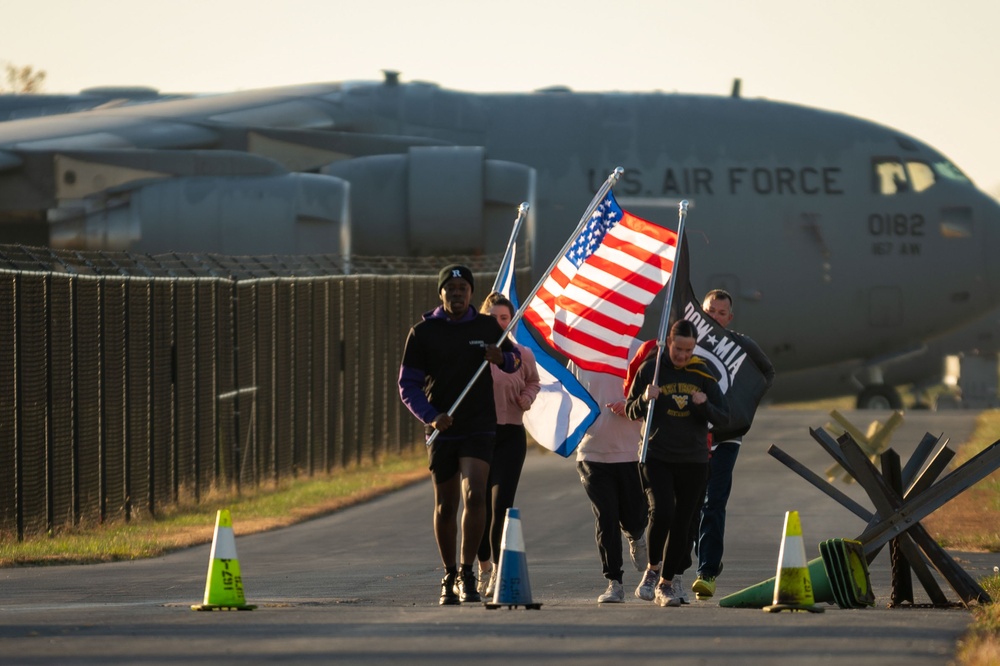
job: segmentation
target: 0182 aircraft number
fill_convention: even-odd
[[[868,216],[868,230],[870,235],[880,237],[919,237],[925,234],[924,226],[925,220],[921,214],[885,214],[873,213]]]

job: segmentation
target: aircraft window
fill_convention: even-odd
[[[889,196],[907,192],[907,191],[922,192],[932,187],[941,179],[964,182],[971,182],[955,165],[944,159],[931,163],[925,161],[911,160],[904,161],[895,157],[873,158],[873,187],[877,193]]]
[[[881,159],[876,161],[874,165],[875,173],[875,184],[877,192],[884,195],[892,195],[907,191],[909,186],[903,164],[899,161],[894,159]]]
[[[959,181],[968,182],[969,179],[965,175],[957,166],[947,161],[942,161],[934,163],[933,167],[937,174],[944,178]]]
[[[935,184],[935,176],[931,166],[924,162],[910,161],[906,164],[912,186],[915,192],[921,192],[929,188]]]

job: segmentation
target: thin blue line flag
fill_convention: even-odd
[[[526,331],[521,335],[516,326],[509,336],[513,341],[530,349],[535,357],[541,385],[540,391],[530,409],[524,413],[523,420],[526,430],[538,444],[564,457],[569,457],[575,450],[587,430],[600,413],[599,405],[573,374],[546,350]],[[516,312],[520,307],[515,290],[514,272],[516,249],[516,243],[500,270],[498,291],[510,299]]]

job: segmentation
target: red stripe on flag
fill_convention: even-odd
[[[671,230],[652,223],[623,210],[623,217],[619,224],[621,224],[634,231],[645,236],[655,239],[663,243],[676,247],[677,243],[677,233]]]
[[[555,321],[553,327],[554,331],[553,337],[561,336],[602,355],[619,356],[624,360],[628,353],[627,347],[620,344],[615,344],[591,334],[578,327],[573,327],[561,319]],[[638,326],[623,327],[621,333],[613,332],[614,337],[623,336],[634,339],[640,330]]]
[[[601,355],[627,360],[628,347],[614,344],[584,332],[578,328],[571,328],[563,321],[557,320],[554,325],[554,333],[581,346],[585,347]],[[638,328],[634,328],[634,334],[638,332]],[[559,351],[566,351],[561,346]],[[623,371],[626,364],[623,363]]]
[[[593,361],[581,358],[579,359],[574,358],[574,362],[581,368],[586,370],[608,374],[624,378],[625,374],[620,368],[600,362]]]
[[[541,316],[537,314],[534,310],[528,308],[523,316],[531,325],[535,327],[545,340],[551,342],[552,334],[551,329]]]
[[[669,279],[674,269],[674,257],[677,247],[677,233],[623,211],[622,218],[605,233],[601,243],[578,270],[568,259],[561,258],[526,311],[525,317],[550,344],[585,369],[625,377],[628,358],[628,345],[638,334],[645,309]],[[604,338],[623,341],[617,345]]]
[[[551,280],[557,284],[560,288],[564,288],[571,280],[572,276],[564,273],[561,268],[557,265],[550,274],[549,277],[546,281]]]
[[[557,292],[550,292],[547,288],[549,285],[547,280],[538,290],[535,297],[554,311],[556,301],[559,293],[563,292],[561,288]],[[535,301],[533,298],[531,310],[535,310]]]
[[[626,240],[608,233],[602,246],[617,250],[657,269],[672,272],[674,262],[672,258]],[[598,249],[592,257],[600,254],[602,249]]]
[[[555,336],[559,336],[566,340],[587,348],[589,350],[596,352],[600,355],[615,358],[622,358],[622,347],[593,336],[583,332],[580,329],[568,327],[563,321],[556,321],[554,329]],[[567,345],[561,345],[564,349]],[[559,337],[554,338],[558,341]]]
[[[556,302],[561,310],[578,316],[597,326],[605,329],[616,335],[626,334],[630,331],[638,332],[637,326],[629,325],[615,318],[611,317],[599,310],[563,296]],[[557,321],[561,320],[557,316]]]
[[[597,301],[593,304],[595,308],[600,306],[601,301],[605,301],[621,309],[634,314],[644,313],[645,305],[630,298],[603,285],[579,275],[573,279],[573,285],[593,295]],[[557,305],[566,308],[568,302],[575,302],[564,292],[556,301]],[[590,307],[586,304],[580,303],[585,307]]]
[[[621,265],[603,256],[599,256],[600,250],[586,260],[586,264],[593,266],[613,276],[622,282],[631,284],[645,291],[650,293],[654,296],[662,287],[660,283],[641,274],[634,272],[627,267]]]

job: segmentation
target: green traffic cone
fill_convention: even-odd
[[[754,608],[761,609],[773,604],[776,576],[762,582],[727,596],[719,600],[719,607],[742,608]],[[837,603],[833,593],[822,557],[810,561],[807,565],[813,589],[813,595],[815,603]]]

